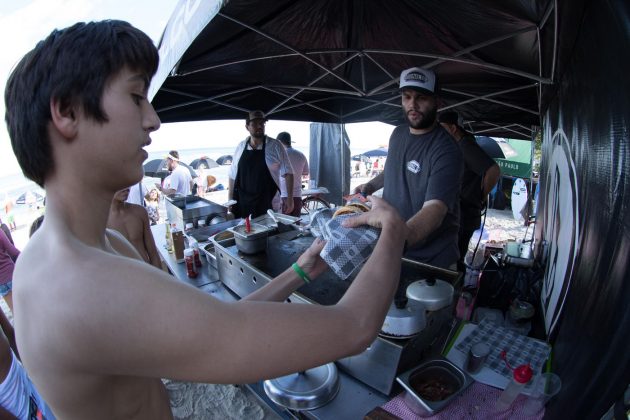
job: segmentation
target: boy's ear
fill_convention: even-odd
[[[56,130],[65,138],[70,139],[76,136],[78,128],[77,112],[76,111],[74,105],[70,105],[62,104],[59,100],[51,99],[50,104],[51,120]]]

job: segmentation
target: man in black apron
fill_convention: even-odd
[[[261,111],[254,111],[249,113],[246,126],[250,134],[241,156],[237,164],[237,172],[234,180],[230,179],[230,198],[238,201],[231,209],[236,218],[249,216],[256,217],[266,213],[268,209],[272,209],[272,202],[279,188],[270,171],[266,161],[266,149],[271,141],[277,141],[266,137],[265,132],[265,124],[267,120]],[[287,185],[293,184],[293,174],[286,174]],[[289,203],[293,203],[292,196]],[[262,149],[258,148],[262,143]],[[290,212],[292,208],[285,211]]]

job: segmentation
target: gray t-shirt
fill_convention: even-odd
[[[424,241],[409,248],[405,256],[429,264],[445,268],[456,262],[459,257],[457,242],[459,225],[459,194],[463,169],[463,158],[458,146],[449,134],[439,125],[430,132],[422,135],[411,134],[408,125],[396,127],[390,138],[387,162],[385,168],[383,198],[397,209],[403,218],[407,220],[420,211],[426,201],[437,199],[446,204],[448,210],[440,226]]]

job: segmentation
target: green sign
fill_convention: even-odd
[[[524,140],[506,139],[506,141],[509,145],[517,154],[505,159],[495,159],[501,170],[502,175],[512,176],[519,178],[530,178],[532,166],[531,163],[531,148],[532,146],[530,141]]]

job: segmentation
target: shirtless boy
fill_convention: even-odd
[[[114,196],[110,209],[107,223],[107,227],[116,231],[123,235],[134,247],[144,261],[158,268],[162,268],[160,259],[151,230],[147,211],[141,206],[126,202],[129,195],[130,188],[126,188],[117,192]]]
[[[366,350],[378,333],[397,287],[406,226],[396,211],[382,200],[373,198],[373,210],[356,217],[348,226],[367,224],[383,228],[374,252],[339,303],[333,306],[289,304],[282,302],[304,282],[292,268],[246,299],[233,303],[222,302],[141,261],[123,256],[136,252],[130,244],[105,229],[114,192],[138,183],[143,175],[142,163],[146,158],[151,135],[161,124],[147,97],[149,82],[159,65],[156,48],[145,34],[120,20],[75,25],[52,33],[16,64],[5,90],[6,118],[12,146],[25,175],[47,189],[46,219],[21,254],[15,272],[15,323],[18,345],[26,369],[57,417],[65,419],[172,419],[168,398],[160,378],[215,383],[249,383],[307,369]],[[317,241],[296,261],[312,280],[327,267],[318,255],[324,244]]]

